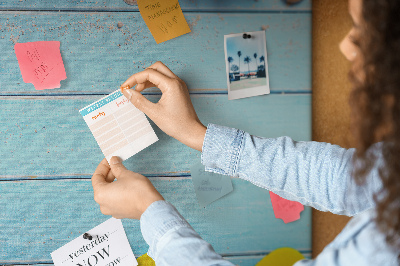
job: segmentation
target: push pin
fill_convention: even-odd
[[[94,236],[93,236],[88,233],[84,233],[83,236],[84,239],[92,240]]]
[[[244,33],[243,36],[244,39],[250,39],[251,37],[251,35],[249,34]]]

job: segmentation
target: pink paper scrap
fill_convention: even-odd
[[[300,213],[304,210],[304,206],[301,203],[294,201],[287,200],[281,197],[270,191],[270,195],[271,201],[275,216],[277,219],[281,219],[286,223],[292,222],[297,220],[300,219]]]
[[[60,41],[37,41],[39,42],[17,43],[15,44],[14,48],[24,82],[33,84],[36,90],[60,88],[60,81],[67,78],[63,62],[60,51]]]

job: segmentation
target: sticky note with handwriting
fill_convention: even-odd
[[[113,156],[119,156],[123,161],[127,159],[157,141],[158,139],[144,113],[138,109],[118,90],[85,107],[79,111],[83,117],[88,126],[101,149],[105,157],[108,161]]]
[[[125,233],[121,220],[113,218],[111,218],[87,232],[93,239],[84,239],[82,234],[80,236],[51,253],[52,260],[55,266],[75,266],[79,265],[83,266],[94,265],[98,266],[115,265],[130,265],[134,266],[138,265],[137,261],[133,253]]]
[[[284,221],[284,223],[288,223],[300,219],[300,213],[304,210],[304,206],[301,203],[294,201],[287,200],[274,193],[270,191],[271,192],[269,192],[273,209],[275,217]]]
[[[157,44],[185,34],[191,31],[185,19],[179,4],[178,0],[137,0],[138,7],[141,14],[146,24],[153,36]]]
[[[229,193],[233,191],[231,177],[205,171],[204,167],[201,163],[197,163],[191,166],[191,172],[192,180],[196,194],[200,207],[204,207]]]
[[[60,81],[67,78],[63,62],[60,51],[60,41],[37,41],[39,42],[17,43],[15,44],[14,48],[24,82],[33,84],[36,90],[60,88]]]

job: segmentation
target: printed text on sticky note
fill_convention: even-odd
[[[178,1],[178,0],[171,1],[169,0],[137,0],[138,7],[141,14],[146,24],[153,36],[157,44],[185,34],[191,31],[184,17]]]
[[[33,84],[36,90],[60,88],[60,81],[66,79],[66,74],[60,51],[60,41],[37,41],[39,42],[16,43],[14,47],[16,55],[24,82]]]
[[[270,191],[271,192],[269,192],[273,209],[276,218],[281,219],[286,223],[292,222],[296,220],[300,219],[300,213],[304,210],[304,206],[301,203],[293,201],[287,200],[281,197]]]
[[[118,90],[85,107],[79,111],[100,147],[107,161],[113,156],[117,156],[125,160],[147,147],[156,142],[158,138],[151,126],[144,113],[138,109]]]
[[[52,258],[55,266],[94,266],[129,265],[133,266],[138,265],[137,261],[133,253],[125,233],[121,220],[111,218],[87,232],[92,238],[91,240],[85,239],[81,235],[50,254]]]
[[[196,194],[200,207],[203,207],[233,191],[232,181],[230,177],[209,172],[204,171],[204,167],[201,163],[197,163],[191,166],[191,174],[194,187]]]

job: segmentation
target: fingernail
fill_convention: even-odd
[[[123,91],[129,96],[127,98],[130,100],[132,98],[133,94],[132,90],[130,89],[125,90]]]
[[[110,164],[118,164],[122,162],[121,158],[116,156],[113,156],[110,160]]]
[[[122,92],[127,89],[129,89],[129,85],[123,86],[122,85],[120,86],[121,92]]]

